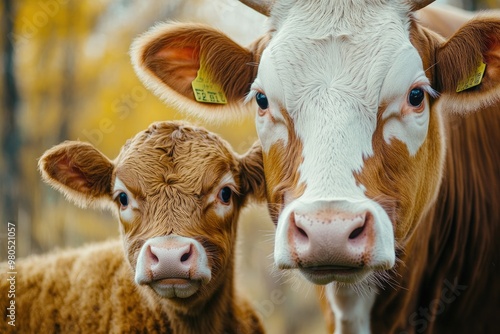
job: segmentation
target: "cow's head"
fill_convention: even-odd
[[[460,113],[472,111],[499,100],[500,42],[500,20],[485,17],[469,23],[447,42],[437,35],[419,26],[412,12],[425,4],[403,0],[316,1],[308,0],[276,0],[272,6],[249,1],[264,13],[270,13],[270,32],[248,48],[241,47],[211,28],[189,24],[160,24],[136,40],[132,48],[133,63],[140,78],[162,98],[209,118],[226,115],[241,105],[243,100],[255,100],[258,106],[256,125],[262,145],[270,213],[276,225],[275,262],[281,268],[298,268],[311,282],[323,284],[333,281],[352,283],[364,281],[374,273],[393,268],[398,248],[405,245],[436,196],[442,173],[444,146],[442,116],[437,107],[438,101]],[[206,81],[221,88],[227,96],[228,104],[202,104],[195,101],[191,84],[200,71]],[[482,84],[457,94],[456,89],[459,82],[474,73],[480,61],[487,63]]]
[[[206,301],[223,282],[231,280],[232,267],[238,216],[241,209],[249,197],[265,198],[261,149],[257,145],[242,157],[236,155],[224,140],[202,129],[175,122],[153,123],[148,129],[139,133],[125,145],[116,159],[111,161],[90,144],[79,142],[67,142],[56,146],[45,153],[40,160],[40,167],[44,180],[65,194],[69,199],[82,206],[87,206],[93,203],[103,203],[114,211],[119,218],[126,258],[133,269],[136,283],[148,287],[144,290],[178,306],[192,306]]]

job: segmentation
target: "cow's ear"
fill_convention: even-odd
[[[500,13],[488,16],[480,16],[467,23],[450,39],[437,49],[436,56],[436,80],[435,87],[442,95],[443,105],[449,106],[451,110],[461,113],[477,111],[500,102]]]
[[[38,164],[43,180],[62,193],[70,200],[80,206],[85,207],[94,204],[98,204],[105,200],[110,200],[112,196],[111,192],[111,188],[113,169],[113,163],[105,156],[90,144],[81,142],[67,141],[48,150],[41,157]]]
[[[249,48],[245,48],[239,45],[222,33],[205,25],[195,24],[163,23],[152,28],[133,42],[131,49],[131,56],[135,71],[144,84],[165,102],[178,108],[183,112],[187,112],[206,119],[217,119],[226,118],[231,115],[228,111],[242,110],[241,105],[256,75],[259,53],[266,38],[259,40]],[[197,79],[196,88],[192,83]],[[198,102],[203,99],[207,101]]]
[[[263,160],[261,143],[257,140],[245,155],[239,159],[241,166],[240,170],[241,188],[241,192],[250,199],[250,198],[258,202],[262,202],[266,200],[266,184],[264,174]]]

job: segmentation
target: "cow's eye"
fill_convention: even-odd
[[[260,92],[259,91],[256,95],[256,101],[260,109],[264,110],[268,109],[269,105],[268,100],[266,95]]]
[[[121,192],[118,196],[118,199],[122,207],[123,208],[127,207],[129,203],[128,197],[126,193],[125,192]]]
[[[408,96],[408,101],[412,107],[420,107],[424,99],[425,95],[425,94],[422,88],[415,88],[411,90]]]
[[[224,204],[229,204],[231,199],[232,193],[232,192],[231,188],[227,187],[224,187],[219,191],[218,196],[219,200]]]

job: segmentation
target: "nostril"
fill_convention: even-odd
[[[351,240],[358,238],[365,230],[370,222],[372,218],[372,214],[371,216],[370,212],[366,212],[358,218],[362,219],[363,225],[357,228],[356,228],[350,233],[349,238]],[[361,221],[358,221],[358,223],[361,223]]]
[[[358,237],[363,231],[364,229],[364,225],[360,227],[359,227],[352,231],[350,235],[349,234],[349,239],[354,239]]]
[[[184,262],[188,260],[190,256],[190,253],[186,253],[184,254],[183,254],[180,260],[182,261],[180,262]]]
[[[297,227],[297,229],[301,236],[305,237],[303,238],[308,238],[308,237],[307,233],[302,229],[303,228]]]
[[[157,264],[159,261],[158,257],[156,255],[153,251],[152,247],[151,246],[147,247],[149,248],[149,253],[152,266],[153,265]]]
[[[299,240],[308,240],[309,238],[307,232],[302,228],[298,225],[296,214],[293,211],[290,216],[290,222],[291,226],[297,233],[295,233]]]
[[[181,256],[180,261],[183,262],[187,261],[191,256],[192,252],[192,246],[190,246],[188,252],[185,253]]]

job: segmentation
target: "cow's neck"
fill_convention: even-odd
[[[331,308],[334,314],[335,328],[334,334],[366,334],[371,333],[370,326],[370,318],[371,310],[377,294],[377,290],[372,288],[362,292],[362,294],[352,288],[343,286],[336,286],[336,283],[331,283],[326,286],[325,292]]]
[[[479,319],[486,309],[490,309],[486,303],[493,300],[490,296],[498,295],[498,289],[494,282],[495,275],[479,275],[492,269],[491,263],[498,263],[500,256],[498,252],[485,252],[489,249],[495,249],[494,241],[499,239],[500,230],[494,226],[500,219],[500,210],[497,203],[491,199],[500,197],[500,179],[497,166],[500,165],[500,154],[497,147],[500,118],[496,109],[492,107],[464,117],[451,115],[446,123],[448,143],[446,157],[445,174],[436,203],[422,221],[399,258],[399,262],[406,264],[397,267],[391,279],[394,287],[383,290],[372,312],[373,319],[384,319],[373,324],[373,332],[392,333],[404,330],[417,323],[416,329],[423,328],[424,324],[429,332],[442,319],[447,325],[445,317],[449,314],[459,314],[465,318]],[[460,302],[446,303],[442,297],[443,289],[458,283],[457,298]],[[429,308],[439,305],[435,300],[446,306],[446,312],[438,312]],[[480,310],[468,307],[480,303],[486,306]],[[462,332],[471,332],[460,322]],[[464,247],[468,244],[479,245],[482,247]],[[431,319],[428,314],[435,314],[436,318]],[[459,289],[467,285],[465,292]],[[466,267],[467,275],[463,275]]]

